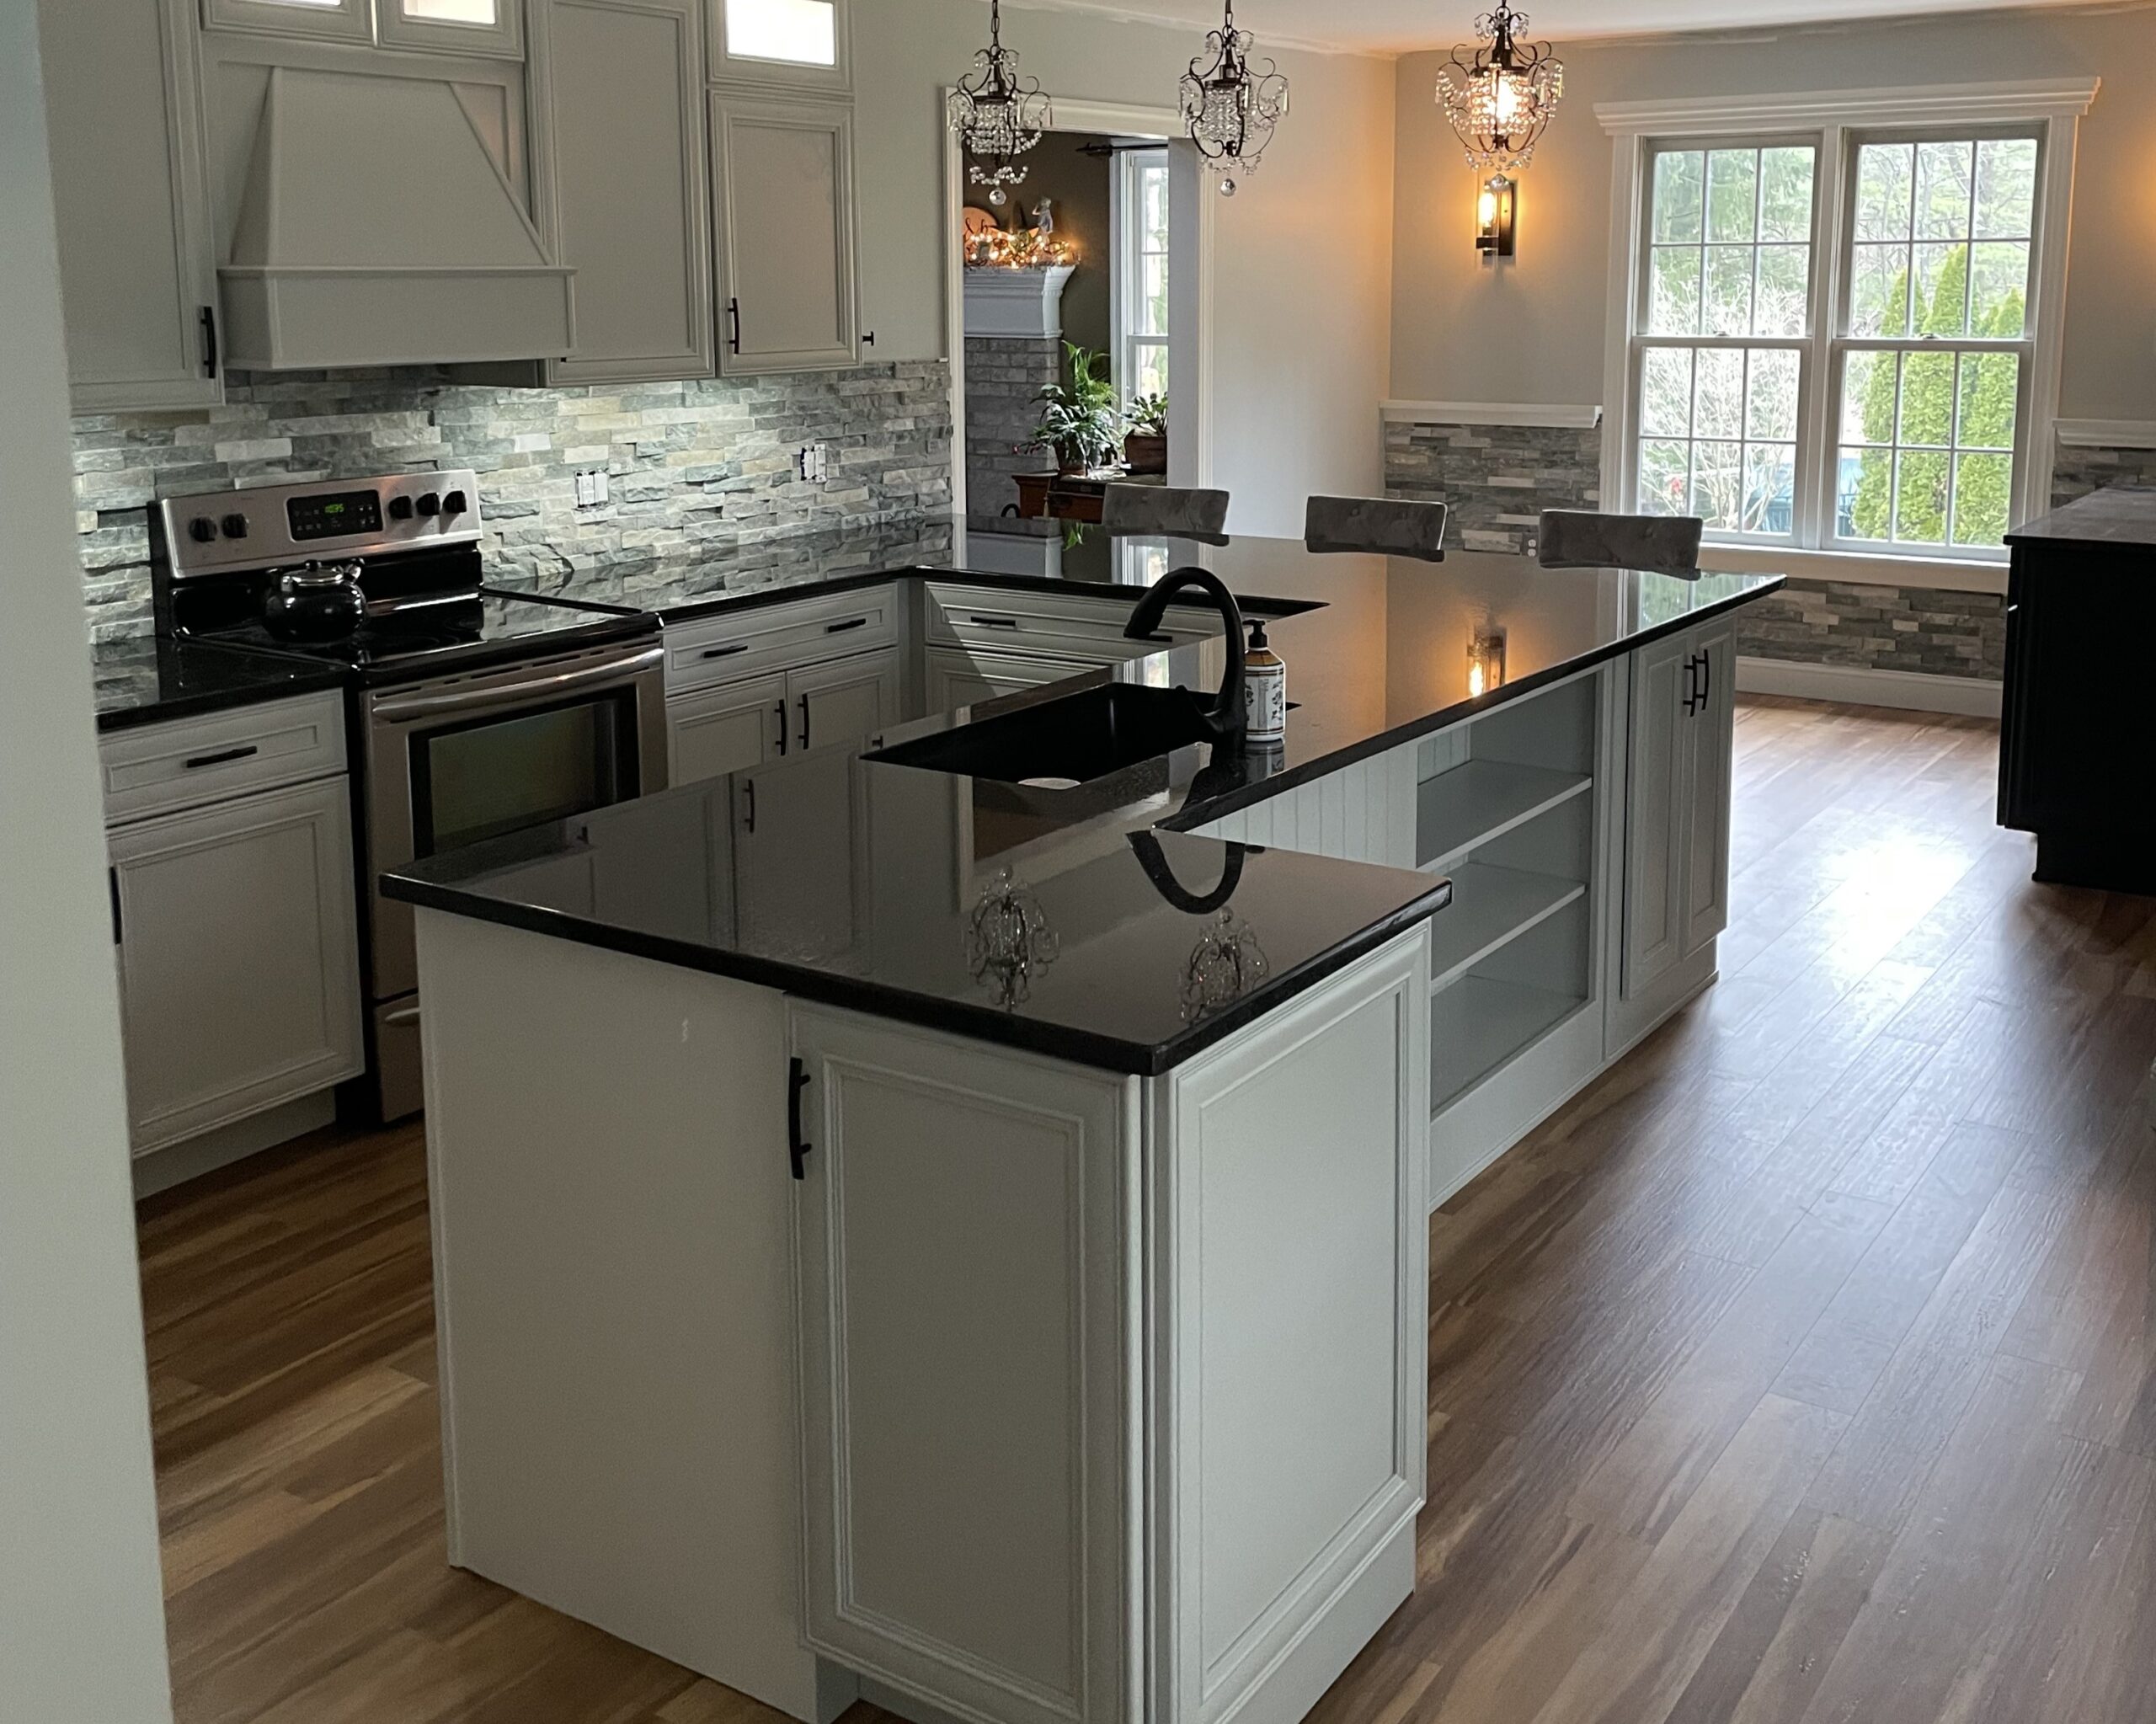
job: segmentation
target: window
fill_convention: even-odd
[[[2064,245],[2046,221],[2047,195],[2063,205],[2074,124],[2094,87],[2057,84],[1704,102],[1695,116],[1659,106],[1598,109],[1610,131],[1630,133],[1636,178],[1613,212],[1634,270],[1612,331],[1611,399],[1623,407],[1605,461],[1604,494],[1646,514],[1698,514],[1711,540],[1865,555],[2002,559],[2008,528],[2044,504],[2057,381]],[[1756,119],[1790,129],[1741,131]]]
[[[1116,381],[1127,400],[1150,395],[1166,397],[1169,387],[1169,167],[1166,149],[1123,150],[1118,157],[1119,178],[1116,268],[1118,271]]]

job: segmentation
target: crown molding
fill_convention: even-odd
[[[1597,104],[1593,111],[1604,131],[1613,135],[1684,135],[1836,124],[1908,124],[2079,117],[2087,112],[2100,85],[2096,78],[2054,78],[2010,82],[1908,86],[1738,96],[1678,98],[1630,103]]]

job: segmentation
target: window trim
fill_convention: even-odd
[[[1172,356],[1172,293],[1170,334],[1159,336],[1139,335],[1131,327],[1131,313],[1143,293],[1136,241],[1142,230],[1142,205],[1139,184],[1139,175],[1149,166],[1156,166],[1164,175],[1171,171],[1167,145],[1164,140],[1156,147],[1118,147],[1111,183],[1111,222],[1114,280],[1111,300],[1111,340],[1114,379],[1126,406],[1133,398],[1134,350],[1136,344],[1156,345]]]
[[[1769,96],[1598,104],[1594,112],[1613,142],[1601,484],[1605,506],[1625,509],[1636,499],[1641,337],[1651,162],[1657,149],[1818,141],[1820,171],[1815,169],[1811,300],[1817,313],[1801,376],[1796,489],[1790,536],[1715,534],[1713,542],[1753,553],[1789,551],[1867,562],[1998,563],[2005,554],[1968,547],[1908,547],[1834,538],[1831,489],[1835,463],[1822,458],[1838,423],[1838,356],[1851,339],[1842,333],[1853,224],[1847,186],[1856,140],[1881,136],[2034,134],[2040,151],[2026,330],[2022,391],[2017,406],[2017,457],[2009,522],[2015,525],[2047,510],[2053,468],[2064,325],[2065,275],[2078,125],[2099,88],[2096,79],[2051,79],[2020,83],[1910,87]]]

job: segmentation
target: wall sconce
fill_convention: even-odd
[[[1485,258],[1508,258],[1514,254],[1517,190],[1515,181],[1501,173],[1494,175],[1483,184],[1478,196],[1476,245],[1478,254]]]
[[[1506,636],[1502,627],[1488,627],[1477,628],[1471,635],[1467,651],[1467,687],[1470,698],[1476,698],[1503,686],[1506,681]]]

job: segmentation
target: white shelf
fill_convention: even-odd
[[[1587,1003],[1581,996],[1469,974],[1433,994],[1432,1003],[1432,1100],[1433,1114],[1443,1111],[1470,1088],[1521,1053]]]
[[[1433,988],[1439,990],[1502,947],[1585,895],[1585,885],[1575,880],[1470,862],[1449,872],[1454,890],[1452,902],[1433,918]]]
[[[1442,871],[1444,865],[1585,792],[1593,783],[1589,776],[1546,768],[1472,758],[1422,783],[1417,791],[1417,858],[1421,867]]]

